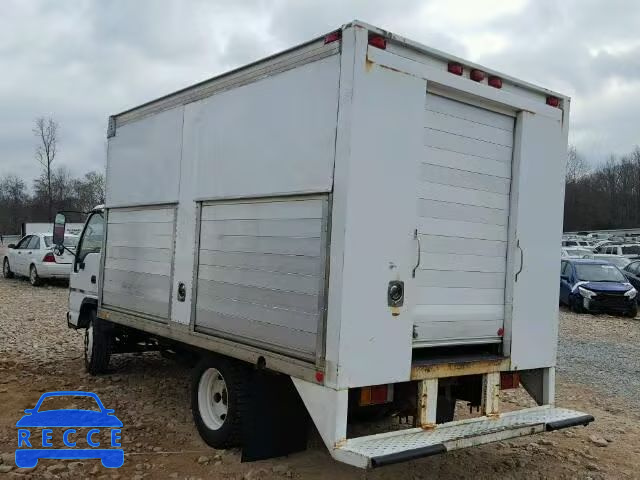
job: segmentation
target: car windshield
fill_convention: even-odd
[[[65,234],[64,241],[64,246],[71,248],[75,248],[76,247],[78,242],[78,238],[74,236],[66,236]],[[52,245],[52,236],[50,235],[48,236],[44,236],[45,243],[46,247],[51,247]]]
[[[627,282],[626,278],[618,269],[618,268],[612,265],[598,264],[575,264],[576,272],[578,280],[582,281],[601,282]]]
[[[624,255],[633,254],[635,255],[640,254],[640,245],[633,245],[629,246],[623,246],[621,247],[623,256]]]

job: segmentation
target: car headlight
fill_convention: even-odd
[[[596,293],[592,291],[582,287],[578,287],[578,290],[581,295],[585,298],[591,299],[592,298],[596,295]]]
[[[635,298],[637,294],[637,290],[633,287],[623,294],[630,299],[631,299]]]

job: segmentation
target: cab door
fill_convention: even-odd
[[[98,291],[98,283],[101,254],[104,232],[104,220],[102,212],[93,212],[87,220],[79,241],[73,266],[71,270],[69,284],[69,306],[68,323],[73,326],[79,326],[79,315],[83,302],[89,301],[97,305]]]
[[[560,286],[560,301],[564,304],[569,305],[569,296],[571,289],[571,277],[572,271],[571,266],[569,262],[563,261],[561,269]]]
[[[29,275],[25,268],[27,252],[27,248],[30,242],[33,237],[32,235],[27,235],[16,245],[15,249],[9,249],[10,254],[9,258],[10,262],[10,266],[13,272],[18,275],[24,276]]]

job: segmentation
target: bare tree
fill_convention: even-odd
[[[582,156],[578,154],[576,147],[571,144],[568,149],[566,180],[569,183],[574,183],[589,172],[589,166]]]
[[[59,124],[52,118],[38,117],[35,121],[35,125],[33,132],[37,139],[37,143],[35,155],[37,161],[43,166],[43,174],[46,178],[48,206],[48,219],[50,223],[53,218],[52,206],[53,202],[52,191],[52,165],[55,159],[57,152],[58,134]]]

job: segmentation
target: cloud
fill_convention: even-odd
[[[0,176],[13,171],[29,181],[40,172],[33,155],[35,144],[31,131],[35,117],[52,114],[61,124],[60,161],[76,175],[104,167],[107,116],[321,35],[353,19],[361,19],[420,42],[573,96],[571,139],[582,153],[596,162],[611,152],[624,153],[639,142],[635,117],[640,105],[640,43],[636,34],[640,19],[640,6],[624,0],[529,0],[429,0],[357,0],[346,2],[339,0],[238,0],[233,2],[202,0],[31,0],[4,0],[0,28]]]

